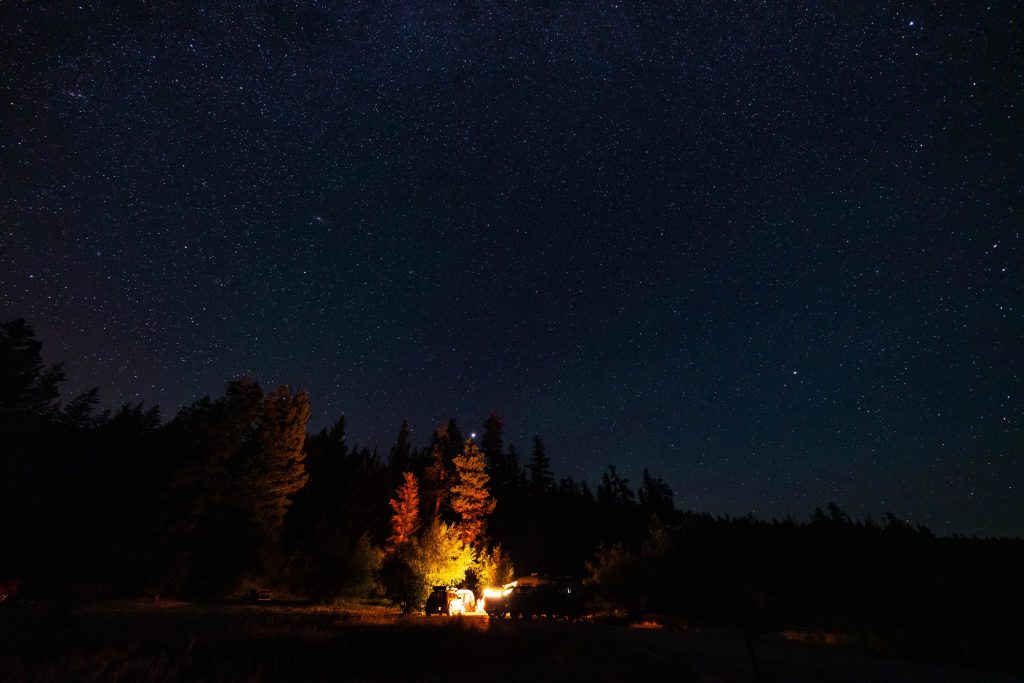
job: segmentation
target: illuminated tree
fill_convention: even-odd
[[[437,585],[459,585],[465,580],[466,572],[472,565],[475,558],[473,550],[462,541],[456,528],[443,522],[432,522],[426,527],[409,554],[410,565],[420,579],[424,598],[430,587]]]
[[[483,453],[470,438],[465,443],[463,453],[454,458],[458,484],[452,487],[452,507],[459,518],[458,528],[461,540],[467,545],[477,547],[482,543],[486,529],[487,518],[495,509],[495,502],[491,496],[487,486],[489,479]]]
[[[490,552],[484,551],[480,553],[473,569],[482,587],[494,587],[501,586],[510,582],[515,578],[513,565],[511,559],[507,553],[503,551],[502,547],[499,543]]]
[[[414,534],[419,530],[419,486],[414,474],[408,471],[403,473],[404,482],[399,487],[396,492],[396,497],[389,501],[393,512],[391,519],[391,534],[388,540],[388,545],[393,549],[399,548],[411,541]]]
[[[272,538],[276,538],[293,497],[305,484],[308,478],[304,465],[304,453],[303,448],[310,411],[307,393],[301,392],[291,395],[288,387],[281,386],[264,396],[263,412],[257,428],[260,451],[250,471],[247,483],[251,484],[253,508],[256,517]]]

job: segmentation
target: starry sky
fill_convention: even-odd
[[[351,442],[387,449],[405,416],[419,445],[450,415],[469,433],[498,410],[523,457],[535,432],[544,437],[557,474],[595,482],[610,462],[636,482],[645,466],[671,483],[679,507],[721,514],[805,517],[832,500],[856,516],[889,511],[941,533],[1024,535],[1024,13],[1015,2],[632,2],[628,1],[140,2],[2,3],[0,26],[0,318],[26,317],[44,342],[47,361],[66,361],[69,393],[98,385],[105,405],[145,400],[168,415],[241,373],[309,390],[316,430],[345,413]]]

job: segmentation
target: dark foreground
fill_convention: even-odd
[[[364,681],[572,681],[624,681],[647,680],[700,681],[985,681],[1018,679],[965,672],[918,662],[886,659],[835,647],[765,640],[753,641],[758,673],[745,641],[737,637],[570,622],[493,620],[475,616],[456,619],[413,617],[399,619],[382,611],[338,611],[276,606],[218,606],[118,604],[71,609],[37,609],[0,612],[0,677],[5,681]]]

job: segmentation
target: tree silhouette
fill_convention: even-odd
[[[492,413],[484,422],[480,444],[486,459],[488,470],[491,476],[491,487],[495,497],[501,500],[515,491],[518,485],[518,463],[513,464],[504,447],[503,436],[504,420],[496,413]]]
[[[608,506],[631,504],[635,502],[635,495],[629,486],[628,479],[620,476],[613,465],[609,465],[607,470],[603,475],[597,489],[597,503]]]
[[[542,495],[551,489],[554,479],[550,466],[550,461],[546,453],[545,446],[540,436],[534,436],[534,448],[528,466],[531,492],[535,495]]]
[[[648,516],[655,515],[664,520],[670,519],[675,510],[673,499],[673,491],[662,478],[651,475],[645,467],[642,473],[642,485],[639,491],[639,503]]]
[[[487,518],[495,508],[495,503],[487,487],[489,476],[487,472],[484,454],[471,439],[467,439],[462,453],[454,459],[457,484],[452,487],[452,506],[459,519],[458,529],[462,542],[469,546],[478,547],[483,541],[486,530]]]
[[[423,475],[424,489],[423,502],[425,506],[425,512],[424,517],[434,521],[440,521],[443,506],[448,502],[450,491],[451,469],[446,465],[444,448],[436,442],[431,450],[430,463],[424,470]]]
[[[455,418],[450,418],[447,423],[439,427],[435,432],[431,446],[434,449],[440,449],[443,456],[443,463],[445,468],[449,471],[451,471],[454,458],[461,452],[463,439]]]
[[[6,440],[40,421],[54,417],[59,410],[59,386],[65,379],[62,364],[45,366],[41,357],[42,343],[36,338],[32,329],[23,318],[0,324],[0,431]]]
[[[396,441],[392,446],[389,452],[388,459],[388,465],[394,475],[400,479],[404,476],[403,474],[410,466],[411,461],[410,426],[407,419],[403,419]]]

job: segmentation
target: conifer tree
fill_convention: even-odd
[[[642,473],[642,486],[639,491],[639,502],[648,514],[656,515],[664,522],[668,521],[674,511],[673,492],[671,488],[662,478],[651,475],[645,467]]]
[[[446,424],[440,426],[435,432],[431,446],[431,450],[440,449],[443,455],[443,463],[446,469],[451,470],[454,458],[459,455],[462,449],[462,435],[455,419],[451,418]]]
[[[520,460],[519,455],[514,443],[510,443],[506,455],[506,461],[508,466],[509,476],[509,480],[513,489],[524,490],[528,483],[527,477],[520,464]]]
[[[8,448],[12,436],[17,434],[36,424],[55,417],[59,410],[59,385],[66,379],[61,364],[45,366],[41,355],[42,343],[36,338],[32,329],[23,318],[0,323],[0,430]]]
[[[388,465],[396,476],[402,473],[409,467],[410,463],[411,446],[409,440],[411,429],[407,419],[403,419],[395,444],[391,448],[388,459]]]
[[[481,441],[481,449],[484,453],[489,473],[491,477],[491,488],[496,498],[502,500],[512,491],[516,488],[516,473],[510,465],[509,458],[505,451],[502,434],[504,425],[501,417],[496,413],[492,413],[484,423]]]
[[[391,519],[391,534],[388,540],[388,545],[393,549],[397,549],[408,543],[419,529],[419,506],[420,502],[418,481],[412,472],[406,471],[403,475],[403,482],[396,491],[396,497],[389,501],[393,512]]]
[[[437,443],[431,448],[430,463],[424,470],[423,474],[424,484],[424,517],[435,522],[440,521],[443,503],[447,502],[450,493],[450,474],[449,469],[445,464],[444,449]]]
[[[457,476],[457,484],[452,487],[452,507],[459,518],[459,535],[463,543],[469,546],[478,547],[482,544],[486,530],[487,518],[494,510],[495,503],[487,486],[489,478],[483,453],[472,440],[467,439],[461,454],[454,459]]]
[[[260,451],[251,473],[249,483],[253,486],[252,495],[256,517],[273,538],[277,536],[293,497],[305,484],[308,478],[304,464],[304,445],[310,412],[308,397],[304,391],[292,396],[287,386],[281,386],[265,395],[262,416],[258,428]]]
[[[613,465],[609,465],[600,482],[597,489],[597,503],[608,506],[631,504],[635,502],[635,495],[629,485],[628,479],[621,476]]]
[[[550,461],[546,453],[544,444],[542,440],[539,436],[534,436],[534,449],[529,463],[530,485],[532,491],[534,495],[538,495],[543,494],[550,490],[554,482],[554,478],[550,468]]]
[[[504,462],[504,447],[502,434],[504,425],[502,418],[496,413],[492,413],[484,422],[481,440],[481,448],[484,453],[493,477]]]

